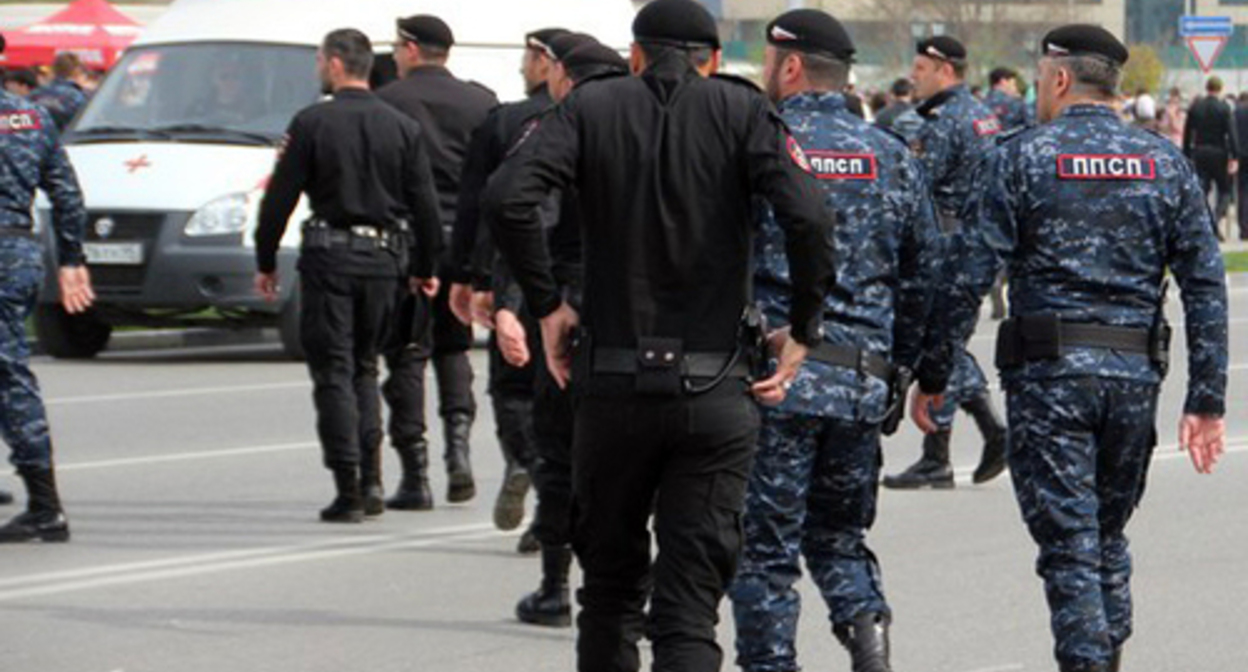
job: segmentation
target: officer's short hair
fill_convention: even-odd
[[[1077,89],[1103,99],[1116,98],[1122,75],[1121,66],[1106,59],[1095,56],[1066,56],[1053,59],[1057,66],[1068,70],[1072,75]]]
[[[715,50],[709,46],[699,46],[686,48],[651,42],[640,42],[639,46],[648,63],[654,63],[673,54],[678,54],[690,61],[696,68],[702,68],[709,64],[713,58]]]
[[[914,85],[908,78],[899,78],[894,81],[891,88],[891,92],[894,97],[900,97],[912,95],[914,90]]]
[[[38,81],[34,72],[27,69],[17,70],[5,73],[3,79],[4,83],[14,82],[22,85],[32,90],[38,87]]]
[[[802,61],[808,81],[813,85],[827,91],[840,91],[848,84],[850,68],[850,64],[828,55],[777,48],[777,64],[781,63],[791,55],[796,56]]]
[[[438,45],[431,45],[415,43],[419,55],[422,61],[434,63],[444,63],[449,57],[449,48]]]
[[[70,52],[66,52],[57,55],[53,62],[53,72],[56,78],[65,79],[72,77],[82,69],[82,62],[77,54]]]
[[[1012,69],[1005,67],[999,67],[993,69],[989,74],[989,86],[994,87],[1006,80],[1017,79],[1017,73]]]
[[[1206,91],[1209,93],[1220,93],[1223,89],[1223,83],[1220,77],[1215,76],[1208,78],[1206,85]]]
[[[331,32],[325,36],[321,49],[325,59],[337,58],[343,63],[346,73],[352,77],[359,79],[368,79],[372,70],[374,58],[371,42],[365,34],[355,29],[340,29]]]

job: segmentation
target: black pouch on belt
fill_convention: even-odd
[[[683,341],[679,339],[650,337],[638,339],[637,352],[637,373],[635,377],[635,389],[638,394],[653,396],[674,397],[682,394]]]

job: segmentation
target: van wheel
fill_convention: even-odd
[[[94,310],[89,310],[85,313],[70,316],[60,304],[38,304],[34,310],[33,319],[36,335],[44,351],[58,359],[90,359],[106,348],[112,334],[112,326],[102,320]]]
[[[307,357],[301,341],[301,291],[297,282],[291,294],[279,316],[279,334],[284,353],[293,360],[302,361]]]

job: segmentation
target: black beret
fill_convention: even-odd
[[[525,43],[528,48],[540,51],[553,58],[550,44],[555,38],[567,34],[571,31],[561,28],[545,28],[528,33],[525,37]]]
[[[416,15],[406,18],[397,19],[397,27],[400,37],[418,44],[449,48],[454,45],[454,36],[449,26],[438,17],[430,15]]]
[[[721,46],[715,20],[708,10],[693,0],[654,0],[641,9],[634,20],[632,28],[635,41],[642,43],[649,43],[684,48],[710,47],[718,50]]]
[[[827,55],[842,61],[851,62],[856,50],[849,35],[841,23],[828,13],[813,9],[797,9],[780,15],[767,26],[766,38],[769,43],[777,47],[816,54]]]
[[[597,40],[593,36],[583,33],[571,32],[556,36],[548,44],[550,55],[556,60],[561,61],[571,52],[582,45],[597,43]]]
[[[566,55],[561,61],[569,77],[575,82],[579,82],[591,77],[611,72],[626,73],[629,68],[629,64],[619,53],[607,46],[595,42],[579,46]]]
[[[917,43],[916,53],[920,55],[951,62],[964,62],[968,56],[967,51],[961,42],[951,36],[941,35],[928,38]]]
[[[1048,33],[1041,42],[1041,54],[1045,56],[1090,56],[1099,57],[1119,66],[1125,65],[1129,56],[1128,49],[1110,32],[1099,26],[1084,24],[1074,24],[1057,28]]]

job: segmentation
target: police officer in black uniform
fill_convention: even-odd
[[[452,281],[451,308],[466,325],[475,318],[484,326],[492,328],[492,271],[497,255],[485,227],[480,226],[480,197],[490,176],[503,161],[530,121],[553,105],[547,86],[548,73],[554,62],[551,42],[570,31],[559,28],[546,28],[526,34],[522,68],[528,99],[496,108],[473,134],[462,178],[458,213],[452,237],[450,277]],[[524,516],[524,499],[531,482],[530,472],[536,455],[536,440],[533,423],[534,373],[532,364],[517,367],[507,363],[501,353],[496,335],[491,335],[490,344],[489,389],[497,428],[497,434],[506,464],[506,472],[494,509],[494,523],[499,529],[510,530],[520,525]],[[529,530],[521,538],[517,551],[528,553],[540,551],[536,537]],[[469,309],[469,303],[477,303],[477,309]]]
[[[769,402],[779,401],[810,346],[819,343],[822,299],[832,275],[831,222],[806,158],[758,89],[745,82],[708,77],[719,65],[719,41],[714,18],[694,0],[655,0],[637,13],[631,68],[641,76],[601,80],[582,85],[529,135],[532,150],[521,148],[493,179],[484,203],[497,241],[541,327],[548,367],[560,386],[573,379],[577,396],[573,456],[575,510],[574,547],[584,572],[579,621],[578,668],[584,672],[636,671],[640,664],[637,644],[644,632],[653,641],[654,670],[719,671],[723,654],[715,639],[718,604],[734,574],[741,545],[740,516],[758,428],[758,414],[749,392]],[[787,339],[776,372],[750,387],[741,354],[742,317],[749,302],[752,197],[770,200],[787,235],[794,286],[791,339]],[[584,320],[562,298],[552,273],[538,208],[554,189],[576,188],[583,231],[585,279]],[[659,550],[652,564],[647,523],[653,510]]]
[[[475,495],[475,485],[470,464],[469,434],[477,410],[472,391],[473,373],[466,353],[472,343],[472,328],[459,322],[450,312],[447,296],[450,284],[444,283],[432,304],[401,287],[394,340],[386,358],[389,375],[382,389],[390,410],[390,438],[403,466],[403,477],[397,493],[385,503],[392,509],[426,510],[434,506],[428,483],[428,445],[425,439],[424,398],[424,373],[431,355],[439,390],[439,412],[445,427],[445,459],[448,475],[448,502],[465,502]],[[479,84],[457,80],[445,66],[455,36],[443,20],[427,14],[398,19],[395,59],[401,79],[378,90],[376,95],[418,122],[424,132],[438,198],[443,235],[448,238],[456,215],[462,168],[472,132],[499,102],[492,92]],[[365,489],[380,488],[380,454],[366,455],[362,464]],[[450,259],[442,258],[439,265],[444,268]]]
[[[1236,164],[1240,151],[1240,143],[1232,109],[1222,98],[1223,83],[1219,77],[1211,77],[1206,84],[1206,96],[1197,100],[1190,108],[1185,124],[1183,138],[1183,152],[1194,164],[1202,188],[1207,195],[1216,187],[1217,195],[1214,210],[1214,228],[1218,238],[1222,238],[1221,225],[1228,211],[1231,199],[1231,166]]]
[[[304,225],[299,265],[302,302],[301,333],[311,375],[325,465],[333,472],[338,497],[320,515],[325,522],[359,522],[367,515],[380,515],[385,509],[379,493],[365,501],[361,493],[361,456],[377,450],[382,438],[377,360],[394,310],[396,280],[408,276],[412,290],[435,296],[438,286],[434,268],[440,242],[438,203],[421,126],[390,107],[367,89],[374,56],[368,37],[355,29],[343,29],[328,33],[318,53],[318,72],[332,100],[311,106],[294,117],[261,207],[255,239],[258,268],[256,290],[271,301],[278,297],[277,250],[300,194],[306,191],[314,217]]]

